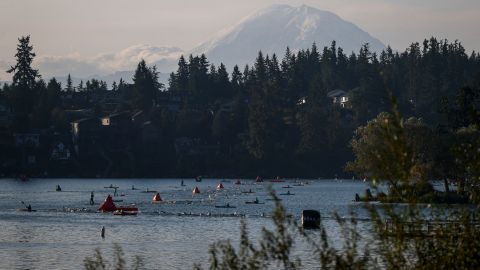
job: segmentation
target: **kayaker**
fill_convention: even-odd
[[[32,208],[30,204],[26,207],[28,212],[31,212],[32,210]]]
[[[105,238],[105,228],[106,227],[102,226],[101,233],[101,237],[104,238]]]
[[[90,197],[90,205],[94,205],[94,193],[92,190]]]
[[[260,203],[259,202],[259,200],[257,196],[254,202],[256,204]]]

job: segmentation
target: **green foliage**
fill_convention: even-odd
[[[113,262],[108,262],[103,256],[99,249],[95,249],[95,253],[94,257],[86,257],[84,260],[84,266],[86,270],[110,270],[108,269],[117,270],[124,270],[129,269],[136,270],[143,269],[144,265],[142,260],[139,256],[135,256],[130,268],[128,267],[124,257],[125,257],[124,253],[122,249],[118,244],[114,244],[113,249]]]
[[[459,177],[460,183],[459,189],[461,193],[466,195],[471,201],[477,204],[480,203],[480,133],[477,127],[473,126],[459,129],[455,134],[455,141],[453,147],[454,154],[456,158],[455,161],[457,177]]]

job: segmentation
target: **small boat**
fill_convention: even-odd
[[[181,182],[181,186],[185,186],[184,181],[182,178]]]
[[[245,204],[264,204],[264,203],[259,201],[257,197],[255,200],[251,201],[246,201]]]
[[[255,182],[263,182],[263,179],[259,176],[257,176]]]
[[[231,206],[228,202],[226,205],[215,205],[215,208],[237,208],[235,206]]]
[[[241,181],[240,180],[236,180],[235,184],[237,185],[241,185]]]
[[[222,183],[221,183],[219,184],[218,184],[216,188],[217,190],[224,189],[224,187]]]
[[[284,188],[288,189],[292,188],[294,188],[289,185],[281,187]]]
[[[264,200],[270,201],[279,200],[277,201],[281,201],[283,200],[279,198],[275,199],[271,198],[268,198]]]
[[[304,186],[304,184],[302,183],[297,183],[293,184],[293,186]]]
[[[56,188],[57,193],[58,192],[62,191],[61,187],[59,186],[61,185],[57,185]]]
[[[196,187],[192,190],[192,194],[199,194],[200,192],[199,188],[197,187]]]
[[[287,193],[282,193],[278,195],[282,195],[287,196],[292,195],[296,195],[294,193],[290,193],[290,191],[287,191]]]
[[[117,186],[113,186],[113,184],[109,185],[111,186],[107,186],[103,188],[109,188],[116,189],[120,188]]]
[[[148,187],[145,191],[141,191],[141,193],[157,193],[157,191],[155,190],[149,190]]]
[[[201,176],[197,176],[195,179],[196,182],[201,182],[202,181],[202,177]]]
[[[137,215],[138,213],[138,211],[131,211],[119,209],[120,210],[115,210],[113,213],[113,215],[130,216]]]
[[[248,190],[250,191],[243,191],[241,192],[245,194],[249,194],[256,193],[250,189]]]
[[[17,209],[17,211],[24,212],[35,212],[38,210],[34,210],[25,208],[19,208],[21,209]]]

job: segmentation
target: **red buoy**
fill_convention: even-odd
[[[98,209],[99,211],[106,212],[112,212],[116,210],[117,208],[113,201],[112,197],[109,194],[103,203],[102,203]]]
[[[192,192],[194,194],[199,194],[200,192],[199,188],[197,187],[195,187]]]
[[[221,183],[217,185],[217,189],[224,189],[224,187],[222,183]]]
[[[159,192],[157,192],[153,198],[152,200],[155,202],[163,201],[162,200],[160,196]]]

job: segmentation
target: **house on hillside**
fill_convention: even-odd
[[[340,89],[336,89],[327,93],[327,96],[331,99],[332,99],[333,104],[337,105],[343,108],[351,108],[351,105],[348,94],[346,91]]]
[[[14,136],[15,146],[17,147],[21,147],[38,148],[40,145],[40,134],[38,133],[15,133]]]
[[[71,155],[70,149],[63,143],[61,142],[55,142],[52,147],[51,152],[50,158],[51,160],[60,161],[65,161],[70,159]]]

